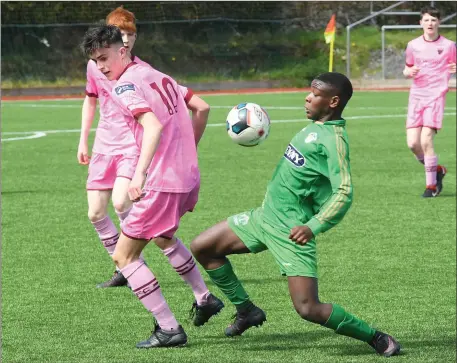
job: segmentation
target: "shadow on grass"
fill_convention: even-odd
[[[316,331],[297,332],[291,333],[265,334],[251,336],[247,334],[241,337],[229,338],[222,335],[210,336],[204,338],[200,338],[200,343],[205,344],[229,345],[236,344],[240,350],[253,352],[302,350],[308,348],[312,348],[325,351],[333,351],[332,355],[341,356],[376,356],[374,351],[368,344],[349,338],[335,340],[335,343],[318,343],[322,340],[331,340],[332,331],[318,330]],[[402,347],[401,356],[408,355],[408,350],[416,348],[436,347],[437,348],[455,348],[456,340],[451,337],[447,336],[440,339],[435,338],[431,339],[401,339],[399,342]]]
[[[299,350],[303,349],[322,339],[327,339],[329,333],[324,331],[311,331],[313,332],[293,333],[285,333],[258,335],[250,335],[246,334],[241,337],[228,338],[222,335],[209,336],[202,339],[211,344],[227,344],[231,345],[235,344],[239,345],[239,350],[254,351],[277,351],[298,349]]]
[[[254,278],[240,279],[241,283],[245,284],[264,285],[275,284],[281,282],[287,285],[287,280],[281,276],[277,278],[267,278],[263,279],[259,278],[258,279]],[[216,288],[215,284],[211,281],[207,279],[207,276],[203,275],[206,285],[212,288],[210,290],[217,295],[222,295]],[[165,286],[185,286],[185,282],[173,280],[174,281],[164,281],[163,284]],[[174,273],[170,266],[170,274]],[[164,276],[167,272],[163,272]],[[147,262],[151,263],[150,261]]]
[[[1,195],[7,195],[24,194],[32,194],[45,193],[50,191],[42,190],[15,190],[13,191],[3,191],[2,190]]]

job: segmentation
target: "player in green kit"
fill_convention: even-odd
[[[331,228],[340,222],[350,207],[353,193],[350,166],[348,138],[342,113],[353,92],[352,85],[348,78],[339,73],[324,73],[315,78],[311,85],[312,89],[305,102],[306,114],[313,122],[298,133],[289,144],[270,181],[262,207],[233,216],[200,234],[191,244],[191,250],[198,261],[205,269],[211,279],[235,306],[237,310],[235,321],[224,331],[227,336],[240,335],[250,327],[262,325],[266,318],[265,313],[252,302],[234,272],[227,256],[231,254],[256,253],[269,249],[279,266],[282,274],[287,276],[290,294],[297,313],[304,319],[331,329],[338,333],[366,342],[380,354],[388,357],[400,353],[400,345],[389,335],[374,329],[336,304],[321,303],[318,296],[317,266],[315,237]]]

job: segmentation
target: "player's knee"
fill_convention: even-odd
[[[154,242],[162,251],[168,249],[173,246],[177,243],[176,238],[172,238],[158,237],[155,240],[154,238]]]
[[[201,240],[199,237],[201,236],[197,236],[190,244],[190,249],[192,254],[198,259],[198,258],[201,254],[203,247],[203,245]]]
[[[115,251],[112,256],[113,261],[118,268],[121,269],[128,265],[130,262],[128,256],[127,256],[123,254],[118,251]]]
[[[418,141],[414,140],[408,140],[407,143],[408,147],[411,151],[415,153],[419,152],[421,148],[421,144]]]
[[[113,206],[116,212],[119,213],[123,213],[127,211],[130,207],[131,206],[131,202],[127,199],[123,198],[114,198],[113,196],[112,203],[113,201]]]
[[[207,240],[208,239],[201,235],[199,236],[198,236],[191,242],[190,247],[191,252],[196,259],[200,262],[202,262],[205,258],[213,257],[214,253],[211,243]]]
[[[422,150],[423,150],[425,154],[431,154],[429,153],[433,152],[433,143],[429,140],[422,140],[421,143]]]
[[[106,216],[106,212],[103,210],[89,208],[88,213],[88,217],[91,222],[96,222],[101,220],[102,219]]]
[[[318,320],[318,318],[316,314],[317,310],[317,304],[308,300],[306,300],[294,305],[296,311],[300,316],[302,319],[313,322]]]

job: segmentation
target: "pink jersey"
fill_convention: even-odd
[[[448,84],[451,74],[449,71],[449,63],[456,63],[456,43],[440,35],[436,41],[426,41],[422,35],[408,43],[406,50],[406,65],[410,67],[414,65],[421,69],[414,79],[411,88],[411,96],[430,99],[432,101],[445,95],[448,90]]]
[[[189,192],[196,186],[200,179],[195,141],[192,123],[187,107],[187,103],[192,96],[192,91],[183,86],[179,86],[174,79],[150,67],[146,67],[132,62],[126,68],[116,84],[112,92],[114,98],[124,111],[125,119],[132,131],[140,149],[143,136],[143,126],[136,121],[136,117],[147,112],[153,112],[163,126],[160,142],[147,173],[147,179],[144,186],[145,190],[150,190],[177,193],[184,193]]]
[[[136,144],[132,133],[125,121],[122,113],[119,107],[113,100],[111,94],[112,87],[116,84],[116,81],[109,81],[106,77],[97,67],[95,61],[89,60],[87,67],[87,72],[86,95],[99,98],[100,117],[92,152],[107,155],[119,155],[123,154],[138,155],[139,151]],[[134,57],[135,62],[143,65],[150,66],[138,58]]]

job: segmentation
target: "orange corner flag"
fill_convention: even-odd
[[[335,38],[336,26],[336,16],[337,15],[333,14],[325,30],[324,34],[325,40],[327,44],[332,42]]]

